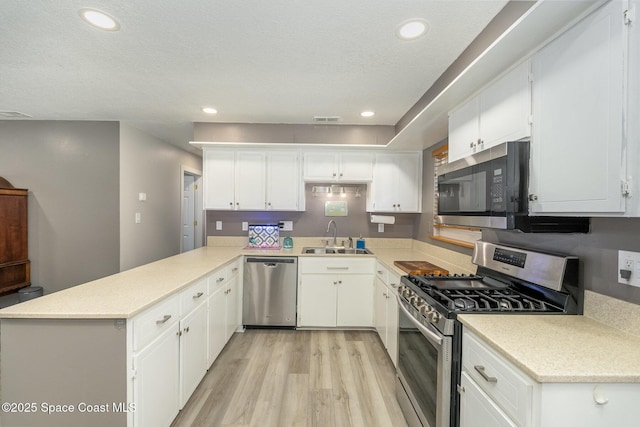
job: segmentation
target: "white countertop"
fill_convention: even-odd
[[[538,382],[572,383],[640,382],[640,338],[609,326],[584,316],[559,315],[466,314],[457,316],[463,325],[483,339],[486,343]]]
[[[393,266],[393,260],[428,260],[429,256],[413,249],[372,249],[375,255],[311,255],[301,254],[302,245],[289,249],[250,249],[234,246],[227,247],[211,246],[205,247],[171,257],[37,298],[0,310],[0,318],[130,318],[163,299],[175,293],[220,267],[240,256],[249,255],[274,256],[304,256],[377,257],[388,266],[395,269],[399,275],[404,273]]]

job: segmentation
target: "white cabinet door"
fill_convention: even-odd
[[[173,327],[162,333],[159,337],[143,350],[133,357],[133,367],[136,373],[133,385],[133,398],[137,408],[134,414],[134,426],[139,427],[156,427],[169,426],[179,412],[180,386],[179,374],[180,368],[180,347],[179,324],[175,323]]]
[[[238,276],[233,276],[229,278],[226,291],[226,319],[225,334],[226,338],[224,342],[228,341],[241,324],[240,315],[241,296]]]
[[[388,332],[387,327],[387,287],[382,280],[376,278],[375,282],[374,301],[374,325],[379,336],[386,349],[387,346],[387,336]]]
[[[368,203],[368,211],[377,212],[396,212],[417,213],[421,212],[422,194],[422,158],[421,153],[377,153],[375,157],[374,176],[370,191],[370,199]]]
[[[395,161],[398,174],[397,177],[395,192],[398,198],[396,212],[421,212],[422,193],[421,189],[422,173],[422,157],[412,154],[398,154]]]
[[[204,208],[214,210],[229,210],[234,209],[235,204],[234,197],[234,185],[235,175],[234,171],[235,155],[233,151],[203,149],[203,172],[204,180],[203,184]]]
[[[222,286],[217,289],[209,298],[208,305],[209,330],[208,335],[208,366],[211,366],[226,344],[226,321],[227,317],[226,310],[226,306],[227,296],[226,287]]]
[[[533,58],[533,122],[531,152],[531,193],[538,199],[530,204],[530,212],[540,214],[573,213],[608,213],[623,212],[625,207],[620,178],[625,175],[622,163],[623,95],[623,77],[624,51],[622,2],[612,1],[590,15],[535,54]]]
[[[479,97],[476,96],[449,114],[448,154],[448,161],[451,162],[473,154],[476,150],[479,137]]]
[[[265,154],[261,152],[238,151],[236,154],[235,175],[235,210],[265,210],[266,188],[265,182],[266,170]]]
[[[461,378],[460,409],[460,427],[518,427],[510,419],[478,386],[467,374],[466,372],[462,372]]]
[[[374,282],[374,276],[367,274],[338,275],[337,296],[336,326],[341,327],[369,327],[373,326],[373,304]]]
[[[398,314],[398,305],[395,288],[400,284],[400,276],[398,276],[394,273],[389,273],[389,283],[387,304],[386,308],[387,318],[387,351],[394,365],[397,366],[398,350]]]
[[[302,274],[299,276],[298,299],[298,326],[309,327],[336,327],[336,313],[337,307],[336,302],[337,294],[338,278],[332,275],[318,274]]]
[[[528,60],[519,65],[495,82],[480,94],[480,120],[479,124],[480,142],[480,149],[487,149],[504,142],[518,140],[531,136],[530,122],[531,106],[530,72],[531,62]]]
[[[343,181],[356,182],[371,181],[373,174],[373,154],[370,152],[359,151],[357,152],[343,152],[339,154],[339,180]]]
[[[180,321],[180,374],[181,383],[180,408],[184,406],[206,372],[207,368],[207,323],[208,319],[207,312],[207,303],[202,303]]]
[[[325,151],[320,152],[309,152],[304,154],[304,162],[303,171],[304,179],[311,181],[330,181],[338,179],[338,159],[336,153]]]
[[[451,112],[449,116],[448,161],[451,162],[487,149],[504,142],[522,139],[531,136],[530,118],[531,112],[530,61],[525,61],[487,87],[481,93]]]
[[[301,182],[299,166],[299,156],[298,152],[284,151],[274,151],[267,154],[266,187],[266,210],[298,210],[300,195],[300,186]]]

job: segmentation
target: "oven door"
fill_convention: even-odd
[[[397,396],[409,426],[450,427],[451,387],[451,371],[452,367],[451,356],[452,338],[441,334],[438,330],[429,324],[423,324],[416,319],[417,311],[398,297],[399,313],[398,363],[397,368],[398,379]]]

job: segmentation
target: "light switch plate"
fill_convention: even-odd
[[[139,201],[146,201],[147,197],[146,193],[142,192],[140,192],[139,195]]]
[[[640,252],[622,251],[621,249],[618,253],[618,268],[617,273],[618,279],[618,283],[624,284],[632,286],[640,287]],[[631,272],[628,279],[622,278],[621,270],[627,270]]]
[[[222,230],[222,221],[216,221],[216,230]]]
[[[379,225],[378,223],[378,232],[380,232],[380,233],[384,232],[384,224],[380,223]]]

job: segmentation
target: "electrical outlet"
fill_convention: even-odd
[[[384,231],[384,224],[380,223],[378,225],[378,232],[383,233]]]
[[[242,231],[248,231],[248,222],[242,222]]]
[[[633,286],[640,287],[640,252],[620,251],[618,253],[618,269],[617,273],[618,277],[618,283]]]
[[[216,225],[216,230],[222,230],[222,221],[216,221],[215,227]]]

